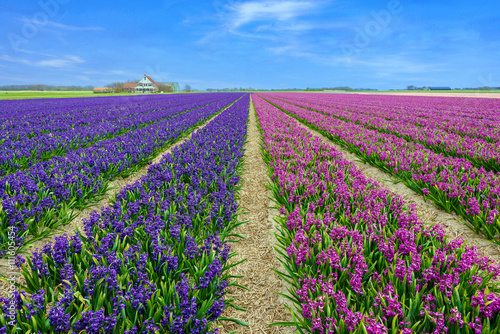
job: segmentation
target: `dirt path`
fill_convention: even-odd
[[[250,291],[235,287],[229,289],[226,299],[235,298],[235,304],[246,309],[246,312],[228,307],[222,317],[234,318],[244,321],[251,326],[245,327],[229,322],[218,322],[222,334],[237,330],[241,333],[295,333],[292,327],[269,327],[269,323],[284,321],[292,321],[290,314],[283,306],[285,298],[278,296],[276,292],[286,293],[286,289],[284,283],[271,268],[281,269],[281,264],[277,259],[278,254],[273,248],[276,242],[274,234],[276,223],[272,220],[278,214],[277,210],[268,208],[274,205],[269,200],[271,193],[264,185],[268,182],[267,167],[262,159],[260,149],[260,134],[256,126],[256,119],[253,104],[251,104],[245,158],[247,172],[242,176],[243,182],[243,188],[239,193],[240,197],[239,204],[243,211],[248,213],[240,216],[240,220],[250,220],[235,232],[243,235],[247,238],[232,245],[232,249],[239,254],[232,259],[236,262],[246,257],[246,261],[232,269],[231,274],[245,276],[235,281],[241,285],[246,286]]]
[[[45,245],[54,242],[55,237],[63,235],[63,234],[74,235],[76,230],[83,234],[84,228],[83,221],[89,218],[94,211],[100,213],[103,209],[111,204],[110,199],[114,197],[123,188],[138,181],[143,176],[147,174],[149,167],[153,164],[157,163],[166,155],[171,152],[174,148],[191,139],[192,134],[196,131],[200,130],[210,123],[219,113],[217,113],[206,121],[205,123],[197,127],[190,133],[182,139],[159,154],[152,160],[150,165],[147,165],[140,169],[137,173],[125,178],[118,178],[109,182],[110,190],[105,194],[103,199],[91,207],[84,210],[79,211],[77,217],[72,220],[69,224],[59,227],[59,230],[54,235],[37,241],[32,244],[25,250],[30,253],[33,252],[36,248],[40,249]],[[7,274],[12,278],[12,268],[9,264],[9,258],[2,258],[0,261],[0,273]],[[5,292],[8,285],[8,283],[0,280],[0,296]],[[20,272],[16,267],[13,271]],[[19,279],[18,282],[23,283]]]
[[[314,130],[301,123],[298,123],[305,129],[306,129],[329,145],[334,147],[342,153],[345,159],[354,163],[358,169],[362,171],[365,176],[371,178],[379,183],[381,187],[387,189],[394,194],[401,195],[405,202],[409,204],[416,204],[417,213],[425,224],[438,224],[442,225],[447,236],[451,240],[463,238],[468,246],[477,246],[482,256],[486,256],[497,263],[500,263],[500,246],[495,245],[487,240],[481,235],[476,234],[463,223],[459,221],[459,217],[453,213],[448,213],[436,206],[431,200],[425,201],[423,197],[404,185],[402,182],[396,184],[390,180],[395,180],[392,176],[366,163],[361,162],[357,156],[349,152]]]

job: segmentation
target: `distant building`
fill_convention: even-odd
[[[93,93],[106,93],[110,92],[109,88],[107,87],[95,87],[93,91],[95,92]]]
[[[137,85],[137,83],[133,82],[129,83],[124,83],[123,91],[124,90],[126,92],[135,92],[135,89]]]
[[[144,92],[149,93],[153,93],[158,91],[158,87],[155,81],[145,74],[144,74],[143,78],[136,84],[135,88],[135,92],[139,92],[144,93]]]
[[[451,90],[451,88],[449,87],[428,87],[430,91],[431,90]]]
[[[137,82],[132,82],[122,83],[123,91],[129,93],[155,93],[160,91],[169,92],[176,92],[180,91],[179,84],[176,82],[156,83],[150,76],[144,74],[143,78]],[[98,88],[100,87],[96,88],[97,92],[112,92],[106,87]]]

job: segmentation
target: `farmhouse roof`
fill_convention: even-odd
[[[157,85],[155,81],[149,76],[147,75],[143,75],[148,79],[156,86]]]
[[[108,90],[108,87],[95,87],[94,90],[99,90],[97,91],[102,90]]]
[[[124,87],[125,89],[130,88],[134,88],[138,85],[136,84],[138,83],[132,82],[128,83],[124,83]]]

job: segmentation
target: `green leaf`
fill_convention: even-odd
[[[246,323],[240,320],[232,318],[220,317],[219,316],[218,320],[223,321],[228,321],[233,322],[239,324],[243,326],[249,327],[249,324]]]
[[[295,322],[277,322],[269,324],[269,326],[297,326],[297,323]]]

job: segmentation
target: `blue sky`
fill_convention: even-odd
[[[5,1],[0,6],[0,85],[15,84],[91,85],[100,86],[116,81],[137,80],[145,73],[158,81],[177,81],[181,86],[188,84],[197,89],[235,87],[273,88],[350,86],[356,88],[403,88],[410,84],[459,87],[500,86],[500,8],[494,1],[402,0],[373,1],[287,0],[252,0],[248,1],[216,0],[111,1],[42,0],[38,1]]]

